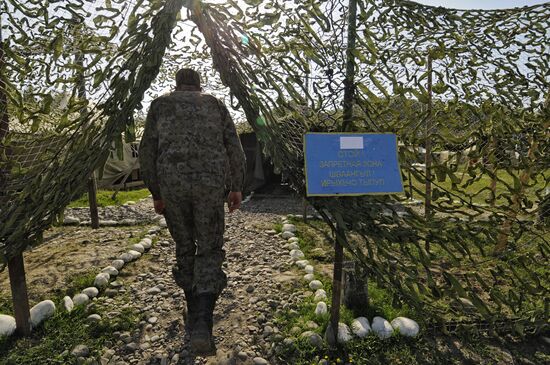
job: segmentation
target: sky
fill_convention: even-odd
[[[548,2],[543,0],[413,0],[419,3],[435,6],[441,6],[449,8],[464,9],[497,9],[536,5]]]

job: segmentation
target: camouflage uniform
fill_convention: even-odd
[[[153,100],[148,114],[139,152],[140,166],[143,179],[155,200],[163,200],[165,204],[165,215],[169,230],[176,243],[176,265],[173,269],[175,280],[184,290],[193,291],[197,294],[220,294],[228,281],[221,267],[226,253],[223,249],[225,184],[226,168],[230,168],[230,191],[242,192],[245,168],[245,156],[233,123],[226,107],[213,96],[197,91],[176,91]]]

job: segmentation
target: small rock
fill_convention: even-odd
[[[78,294],[76,294],[72,299],[73,302],[75,306],[84,305],[88,303],[90,299],[86,294],[80,293]]]
[[[255,357],[253,360],[254,365],[267,365],[269,364],[268,361],[263,358],[259,357]]]
[[[323,301],[327,299],[327,294],[325,290],[323,289],[317,289],[315,293],[314,300],[316,302]]]
[[[87,317],[87,321],[94,323],[101,321],[101,316],[97,314],[92,314]]]
[[[16,322],[14,317],[8,315],[0,314],[0,337],[4,337],[4,336],[8,337],[12,335],[15,332],[16,328]]]
[[[246,289],[246,292],[251,293],[254,291],[254,287],[253,285],[249,285]]]
[[[150,348],[151,346],[152,345],[148,342],[143,342],[145,343],[140,344],[140,346],[139,346],[141,350],[146,350]]]
[[[310,289],[315,290],[322,289],[323,287],[323,285],[321,281],[317,280],[314,280],[309,283],[309,285]]]
[[[349,342],[352,338],[351,332],[348,326],[344,323],[338,323],[338,332],[337,339],[338,343],[343,344]]]
[[[277,234],[277,231],[272,229],[268,229],[270,230],[266,230],[265,233],[269,235],[273,235]]]
[[[111,266],[120,271],[124,266],[125,262],[124,260],[118,259],[113,261],[112,260]]]
[[[289,243],[283,246],[285,249],[289,250],[300,249],[300,246],[297,244],[293,242],[291,243]]]
[[[102,273],[106,273],[110,275],[110,277],[113,277],[118,276],[119,272],[115,267],[111,266],[108,266],[101,270]]]
[[[242,351],[240,351],[239,353],[238,351],[237,357],[242,361],[246,361],[248,357],[248,354],[246,352]]]
[[[107,297],[111,298],[117,295],[118,294],[118,290],[111,288],[107,288],[104,293]]]
[[[288,242],[291,243],[298,243],[299,241],[300,240],[296,237],[292,237],[288,239]]]
[[[306,265],[304,269],[307,274],[313,274],[314,270],[313,266],[311,265]]]
[[[63,299],[63,309],[64,307],[65,311],[70,312],[73,310],[74,306],[73,300],[68,296],[65,296]]]
[[[419,332],[419,326],[417,322],[411,319],[404,317],[398,317],[391,321],[391,326],[396,330],[402,335],[409,337],[416,337]]]
[[[162,292],[163,291],[159,288],[157,287],[153,287],[148,289],[147,289],[146,293],[149,294],[158,294]]]
[[[290,232],[295,233],[296,231],[297,230],[295,225],[291,224],[284,224],[282,228],[282,232]]]
[[[124,253],[120,255],[119,258],[121,260],[125,263],[128,263],[133,261],[134,259],[132,255],[128,253]]]
[[[372,323],[371,327],[373,332],[381,339],[390,338],[393,332],[393,328],[389,322],[385,319],[377,316],[378,317],[374,317]]]
[[[134,250],[142,254],[145,252],[145,249],[143,245],[139,243],[138,244],[134,244],[132,247],[132,250]]]
[[[129,250],[128,253],[129,254],[132,256],[133,260],[136,260],[141,257],[142,254],[140,252],[133,250]]]
[[[286,232],[282,232],[281,237],[284,239],[288,239],[296,236],[295,235],[295,234],[291,232],[285,231]]]
[[[283,340],[283,344],[288,347],[292,346],[294,344],[294,340],[292,338],[288,337]]]
[[[79,225],[80,223],[80,219],[70,216],[64,217],[63,224],[68,225]]]
[[[355,319],[354,319],[351,324],[351,329],[352,331],[357,337],[362,338],[369,334],[370,333],[372,329],[371,328],[368,319],[364,317],[359,317]]]
[[[154,316],[152,317],[150,317],[147,321],[149,322],[147,323],[154,324],[158,321],[158,318]]]
[[[328,313],[328,308],[326,303],[321,301],[322,302],[317,303],[317,305],[315,311],[315,315],[318,316],[322,316]]]
[[[305,257],[304,253],[300,250],[298,250],[294,249],[296,250],[291,250],[290,253],[291,258],[295,261],[297,261],[304,258]]]
[[[94,284],[92,284],[98,288],[104,288],[108,286],[110,275],[106,273],[100,273],[95,277]]]
[[[294,263],[300,268],[303,269],[308,265],[308,260],[299,260]]]
[[[33,328],[37,327],[41,323],[46,319],[52,316],[55,312],[56,308],[54,303],[50,300],[45,300],[40,302],[34,306],[30,309],[30,323]]]
[[[82,293],[86,295],[90,298],[94,298],[95,297],[99,294],[99,290],[95,287],[89,287],[82,290]]]
[[[150,249],[152,246],[152,239],[148,238],[144,238],[138,243],[141,244],[146,251]]]
[[[159,221],[159,225],[161,228],[165,228],[167,227],[167,223],[164,217],[162,217]]]
[[[315,278],[314,274],[312,274],[308,273],[303,276],[303,279],[307,282],[311,282]]]
[[[303,338],[307,338],[309,343],[313,346],[318,347],[316,348],[321,348],[323,344],[323,340],[321,336],[318,334],[312,331],[307,331],[301,334],[302,339]]]
[[[76,346],[75,346],[71,352],[71,356],[72,355],[76,357],[86,357],[88,356],[90,352],[88,347],[85,345],[81,344]]]
[[[130,342],[124,346],[125,351],[130,352],[135,352],[138,348],[139,346],[134,342]]]

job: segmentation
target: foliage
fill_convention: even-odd
[[[144,198],[148,197],[151,193],[146,189],[138,189],[140,190],[119,191],[113,201],[112,196],[115,191],[107,190],[99,190],[97,193],[97,203],[99,207],[103,207],[117,205],[121,205],[126,203],[129,201],[137,201]],[[88,195],[85,193],[78,199],[71,202],[67,207],[89,207]]]

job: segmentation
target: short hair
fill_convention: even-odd
[[[182,85],[186,85],[195,86],[198,88],[202,87],[201,86],[201,82],[199,73],[192,69],[188,68],[183,68],[185,69],[180,69],[176,74],[176,87],[178,87]]]

